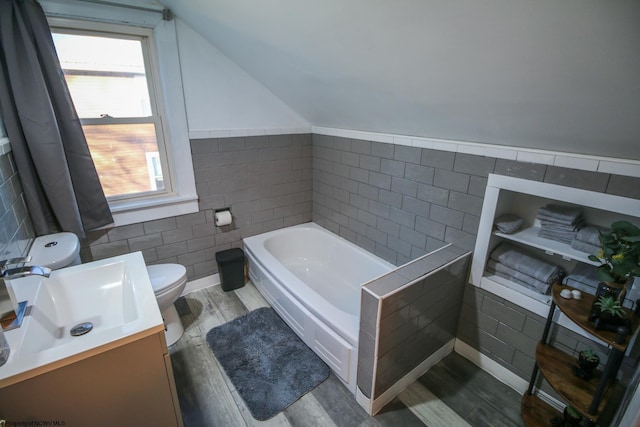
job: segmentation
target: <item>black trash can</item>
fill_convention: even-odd
[[[234,248],[217,252],[215,256],[220,277],[221,285],[223,291],[230,291],[244,286],[244,271],[245,259],[243,250],[239,248]]]

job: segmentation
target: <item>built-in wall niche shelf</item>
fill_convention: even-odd
[[[580,208],[587,223],[608,228],[613,221],[626,220],[640,226],[640,200],[557,185],[498,175],[490,174],[488,180],[473,257],[470,278],[472,284],[539,315],[544,318],[548,316],[552,297],[526,288],[510,280],[486,272],[486,265],[491,253],[500,243],[508,241],[540,258],[561,266],[569,272],[579,263],[598,265],[587,258],[589,254],[575,250],[570,245],[537,236],[540,224],[536,217],[539,208],[548,204],[555,204]],[[515,214],[522,218],[524,223],[521,230],[511,234],[499,233],[494,230],[495,218],[508,213]],[[606,345],[603,341],[577,326],[558,309],[554,314],[553,321],[601,344]],[[636,280],[633,288],[638,288],[640,280]]]
[[[559,255],[565,261],[574,261],[582,262],[596,266],[600,264],[587,259],[589,254],[584,252],[573,249],[570,245],[541,237],[538,234],[540,230],[540,226],[532,226],[512,234],[501,233],[496,231],[494,235],[506,240],[517,242],[530,247],[539,249],[548,255]]]

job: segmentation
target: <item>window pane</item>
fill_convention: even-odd
[[[80,118],[98,118],[107,115],[113,117],[147,117],[152,115],[151,107],[143,56],[141,41],[108,37],[55,33],[53,37],[59,59],[77,111]]]
[[[149,164],[147,160],[149,156],[157,156],[158,149],[154,123],[144,124],[83,125],[84,130],[87,140],[102,186],[107,197],[125,194],[138,193],[165,189],[161,168],[155,168],[153,163]]]

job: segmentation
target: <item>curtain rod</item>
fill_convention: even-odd
[[[167,21],[171,21],[174,17],[173,12],[169,8],[165,8],[161,10],[139,6],[123,4],[119,3],[101,0],[82,0],[83,2],[99,4],[104,5],[124,8],[137,10],[162,14],[163,20]]]

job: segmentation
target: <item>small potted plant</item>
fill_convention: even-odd
[[[599,238],[602,248],[595,254],[587,257],[592,261],[601,263],[597,268],[597,275],[600,280],[607,285],[608,293],[617,296],[618,300],[622,301],[626,292],[626,287],[633,278],[640,276],[640,228],[627,221],[617,221],[612,223],[610,232],[605,233],[600,232]]]
[[[575,375],[583,379],[588,380],[592,378],[594,369],[598,367],[600,359],[598,355],[591,349],[587,349],[579,352],[578,359],[578,366],[574,366],[573,369]]]
[[[571,406],[567,406],[564,410],[563,417],[564,415],[564,426],[578,426],[582,420],[582,416],[575,408]]]
[[[598,319],[598,318],[605,322],[615,324],[620,324],[623,319],[625,312],[619,301],[613,296],[600,296],[594,303],[592,312],[593,320]]]
[[[630,324],[629,319],[626,318],[624,310],[619,301],[614,296],[608,295],[610,296],[600,296],[593,304],[589,320],[592,321],[596,330],[605,330],[615,332],[619,334],[626,335],[630,332]]]
[[[579,356],[578,359],[580,367],[586,370],[593,371],[599,364],[600,359],[598,355],[591,349],[587,349],[579,352]]]

